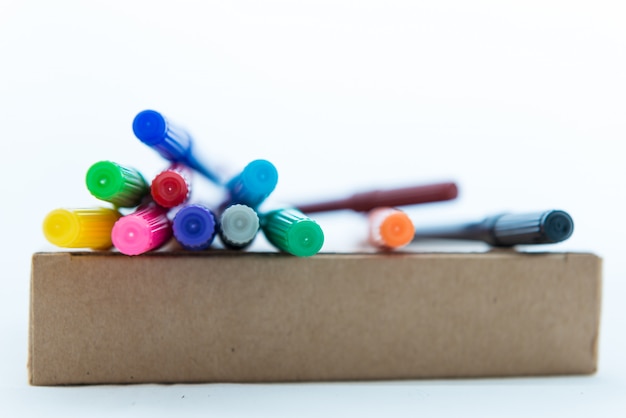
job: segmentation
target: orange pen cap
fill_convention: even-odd
[[[369,212],[369,241],[374,245],[381,247],[392,248],[396,248],[404,246],[411,242],[415,233],[414,224],[406,213],[396,208],[376,208]]]

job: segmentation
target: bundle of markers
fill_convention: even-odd
[[[241,250],[249,246],[260,230],[277,250],[304,258],[317,254],[323,246],[324,234],[318,223],[309,217],[309,213],[346,209],[367,213],[369,242],[378,248],[395,249],[423,237],[481,240],[493,245],[511,246],[519,244],[559,242],[571,235],[573,224],[568,214],[562,211],[547,211],[529,214],[492,216],[478,222],[417,229],[407,214],[399,206],[450,200],[457,197],[457,184],[449,182],[359,193],[342,199],[300,205],[261,212],[259,207],[275,189],[278,179],[277,170],[271,162],[261,159],[253,160],[232,177],[226,178],[200,159],[192,137],[186,130],[154,110],[143,110],[133,119],[133,132],[138,139],[161,155],[170,165],[149,182],[137,169],[110,161],[98,161],[86,172],[86,187],[93,196],[110,205],[89,208],[52,210],[44,219],[43,228],[46,239],[56,246],[67,248],[115,249],[126,255],[137,255],[158,249],[173,239],[184,249],[193,251],[211,248],[217,236],[225,248]],[[191,201],[192,177],[198,174],[220,189],[220,198],[213,202]]]
[[[316,254],[323,245],[324,235],[319,225],[301,212],[292,208],[278,209],[263,213],[258,213],[258,208],[277,186],[278,174],[273,164],[263,159],[253,160],[238,174],[224,181],[214,169],[199,160],[192,138],[187,131],[173,123],[156,111],[146,110],[138,114],[133,121],[133,131],[140,140],[158,152],[171,165],[148,182],[139,170],[110,161],[100,161],[92,165],[86,173],[86,186],[90,193],[101,201],[110,203],[113,207],[101,207],[78,209],[57,209],[49,213],[43,222],[44,233],[49,242],[60,247],[73,248],[109,249],[114,247],[125,255],[137,255],[160,248],[173,238],[186,250],[203,250],[209,248],[218,235],[225,248],[242,249],[251,244],[258,232],[262,230],[269,242],[278,249],[297,256],[310,256]],[[212,205],[199,202],[190,203],[192,176],[198,173],[223,190],[221,201]]]

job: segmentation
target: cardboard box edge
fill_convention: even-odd
[[[335,381],[370,381],[448,379],[460,379],[511,378],[529,376],[535,377],[550,376],[593,375],[598,371],[601,318],[602,287],[603,281],[603,259],[596,254],[585,252],[570,252],[560,253],[556,252],[551,254],[566,256],[572,255],[593,256],[587,260],[593,260],[594,281],[597,292],[596,298],[595,335],[592,345],[592,352],[591,361],[588,368],[583,367],[578,371],[555,373],[521,375],[452,376],[448,377],[436,376],[430,377],[424,376],[417,378],[408,377],[369,379],[339,379]],[[92,252],[41,252],[33,254],[31,261],[29,323],[28,340],[28,383],[33,386],[73,386],[90,385],[94,383],[61,383],[50,380],[40,381],[36,373],[37,360],[34,348],[35,343],[34,338],[36,334],[34,328],[36,320],[34,280],[37,270],[42,265],[36,262],[49,258],[54,259],[60,255],[64,255],[69,257],[77,255],[94,255]],[[426,255],[432,254],[457,255],[467,253],[410,253]],[[232,383],[254,383],[258,381],[249,381],[233,380]],[[337,253],[341,255],[370,255],[358,253]],[[195,383],[184,381],[159,382],[160,383]],[[292,380],[284,382],[310,382],[310,380]],[[101,382],[100,384],[125,384],[118,382]],[[196,383],[216,383],[214,382],[202,381]],[[67,262],[67,257],[62,257],[63,262]],[[176,253],[178,257],[187,253]],[[129,383],[156,383],[154,382],[138,382]],[[266,253],[251,253],[257,255]]]

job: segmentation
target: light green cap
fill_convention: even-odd
[[[322,247],[324,240],[324,235],[322,229],[316,222],[299,211],[295,209],[279,209],[267,213],[262,216],[261,226],[265,236],[271,244],[281,250],[300,257],[306,257],[314,255],[318,253]]]
[[[101,200],[109,202],[118,207],[134,207],[140,204],[142,200],[150,191],[149,186],[142,174],[134,168],[126,167],[110,161],[101,161],[92,165],[87,172],[86,177],[86,185],[90,193],[95,197]]]

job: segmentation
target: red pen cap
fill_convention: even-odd
[[[192,170],[181,164],[175,164],[158,174],[153,180],[150,187],[152,197],[156,203],[165,208],[172,208],[180,205],[186,202],[189,198],[191,190],[191,180]]]

